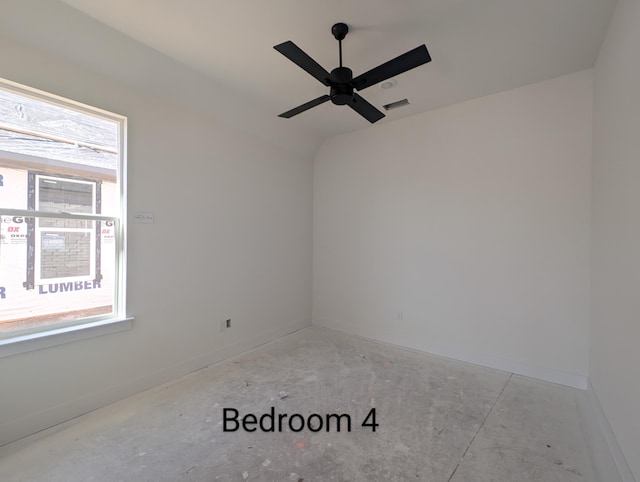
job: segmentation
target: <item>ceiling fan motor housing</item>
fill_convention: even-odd
[[[350,82],[351,82],[353,75],[352,70],[346,67],[338,67],[331,71],[331,74],[336,82],[331,85],[330,96],[332,102],[337,105],[344,105],[352,101],[353,95],[353,87]]]

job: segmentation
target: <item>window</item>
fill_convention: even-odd
[[[75,331],[89,327],[101,326],[125,319],[124,293],[125,267],[125,144],[126,118],[0,79],[0,347],[14,341],[57,334],[66,329]]]
[[[96,222],[84,219],[57,219],[35,218],[35,245],[32,256],[27,262],[34,263],[35,283],[53,282],[99,280],[99,270],[95,267],[99,261],[96,250],[96,240],[100,237],[96,231]],[[83,180],[30,174],[29,179],[34,179],[35,189],[35,209],[39,211],[72,212],[96,214],[96,193],[98,182]]]

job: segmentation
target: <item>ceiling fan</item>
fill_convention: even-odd
[[[334,37],[339,43],[339,54],[340,66],[334,69],[330,73],[291,41],[287,41],[273,47],[279,52],[310,74],[323,84],[330,88],[330,94],[326,94],[279,115],[279,117],[290,118],[312,108],[330,100],[337,105],[347,105],[370,122],[373,123],[383,118],[384,114],[353,90],[359,91],[431,61],[428,50],[424,44],[370,70],[354,78],[352,70],[342,65],[342,41],[348,33],[348,26],[344,23],[336,23],[331,30]]]

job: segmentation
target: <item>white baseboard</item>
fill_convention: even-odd
[[[458,350],[446,349],[431,345],[423,340],[414,340],[407,344],[399,344],[388,340],[364,336],[356,330],[350,330],[348,326],[323,319],[314,319],[312,324],[351,334],[368,340],[382,342],[415,350],[429,354],[438,356],[511,373],[583,390],[587,390],[588,380],[586,376],[550,368],[542,367],[500,357],[467,353]]]
[[[307,321],[288,325],[195,357],[175,366],[80,398],[4,425],[0,429],[0,458],[35,440],[65,427],[79,416],[119,400],[178,378],[189,373],[233,357],[284,336],[310,326]],[[578,402],[578,408],[597,477],[600,482],[636,482],[602,408],[596,394],[587,377],[555,370],[537,367],[514,361],[494,357],[472,356],[452,351],[425,348],[420,346],[402,346],[402,347],[473,364],[585,390],[584,395]],[[348,331],[341,325],[323,320],[315,320],[313,324],[349,334],[367,340],[392,344],[386,341],[362,336],[356,330]]]
[[[312,325],[319,326],[346,333],[366,340],[393,345],[476,365],[525,376],[583,390],[582,395],[577,397],[577,405],[583,429],[592,459],[592,464],[599,482],[637,482],[628,465],[588,377],[547,368],[534,366],[520,362],[497,357],[472,355],[452,350],[444,350],[417,343],[412,346],[398,345],[384,340],[363,336],[355,329],[349,330],[350,327],[323,319],[314,319]]]
[[[590,382],[584,398],[578,405],[586,438],[592,458],[594,469],[599,480],[603,482],[637,482],[634,477],[609,423],[594,389]]]
[[[20,440],[26,438],[30,441],[60,429],[60,425],[70,420],[124,398],[173,380],[187,374],[227,359],[304,328],[310,326],[310,322],[299,322],[266,332],[230,345],[197,356],[169,368],[114,386],[87,395],[18,420],[12,421],[0,427],[0,456],[12,451],[15,447],[8,447],[18,441],[20,445],[27,440]]]

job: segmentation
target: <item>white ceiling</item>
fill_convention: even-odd
[[[615,4],[615,0],[195,0],[63,0],[66,4],[202,73],[273,112],[273,116],[326,93],[327,88],[273,49],[274,45],[290,39],[329,71],[338,65],[338,45],[329,30],[335,22],[346,22],[351,29],[343,44],[345,64],[357,75],[423,43],[427,45],[432,57],[432,62],[397,77],[397,87],[385,90],[376,85],[359,93],[382,111],[382,104],[407,98],[410,106],[389,112],[383,122],[592,67]],[[369,124],[349,108],[326,103],[288,120],[278,119],[281,123],[292,123],[322,138],[365,127]]]

